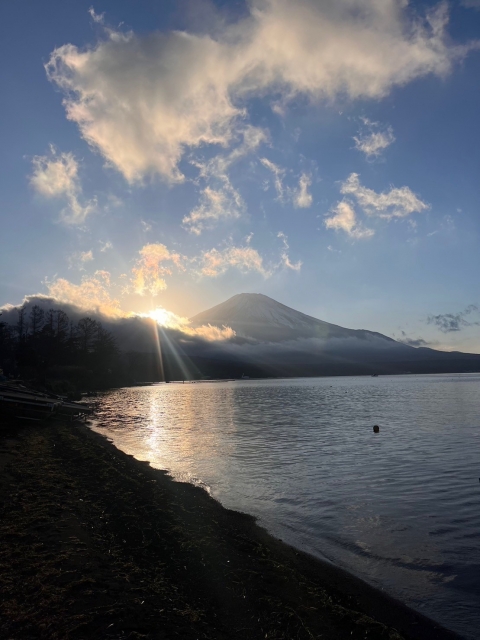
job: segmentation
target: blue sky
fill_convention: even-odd
[[[92,2],[18,0],[0,5],[2,99],[0,124],[1,260],[0,305],[20,303],[25,296],[39,293],[116,315],[163,308],[185,318],[241,292],[260,292],[313,316],[348,327],[376,330],[399,339],[441,348],[480,352],[479,238],[480,108],[480,2],[418,3],[390,0],[259,0],[231,2],[106,1]]]

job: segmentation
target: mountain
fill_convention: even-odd
[[[352,338],[358,340],[364,340],[373,337],[387,341],[391,343],[396,341],[381,334],[369,331],[348,329],[317,319],[286,306],[262,294],[243,293],[235,295],[226,301],[194,316],[190,320],[193,327],[209,324],[220,327],[228,326],[235,330],[237,335],[261,341],[278,342],[289,340],[297,340],[302,338],[339,339]]]
[[[236,340],[213,346],[207,351],[187,354],[198,369],[211,375],[216,370],[233,376],[243,370],[247,375],[295,376],[415,373],[447,373],[480,371],[480,355],[455,352],[448,353],[424,347],[416,348],[396,341],[377,332],[348,329],[309,316],[286,306],[262,294],[238,294],[224,302],[190,318],[191,326],[196,327],[209,324],[217,327],[228,326],[236,331]]]

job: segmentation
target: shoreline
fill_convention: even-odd
[[[260,527],[252,516],[226,509],[203,489],[173,480],[169,475],[122,452],[102,435],[79,423],[53,423],[42,426],[18,426],[0,429],[0,486],[1,506],[0,529],[0,636],[8,638],[253,638],[378,638],[422,640],[459,640],[459,636],[338,567],[289,546]]]

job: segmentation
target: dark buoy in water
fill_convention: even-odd
[[[374,433],[379,433],[379,427],[378,425],[374,425],[373,428]]]

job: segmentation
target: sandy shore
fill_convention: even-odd
[[[83,425],[51,424],[39,427],[0,427],[0,638],[16,640],[35,638],[276,639],[411,639],[419,640],[459,638],[344,572],[298,552],[267,534],[249,516],[224,509],[199,488],[171,481],[166,475],[116,450],[110,443]]]

